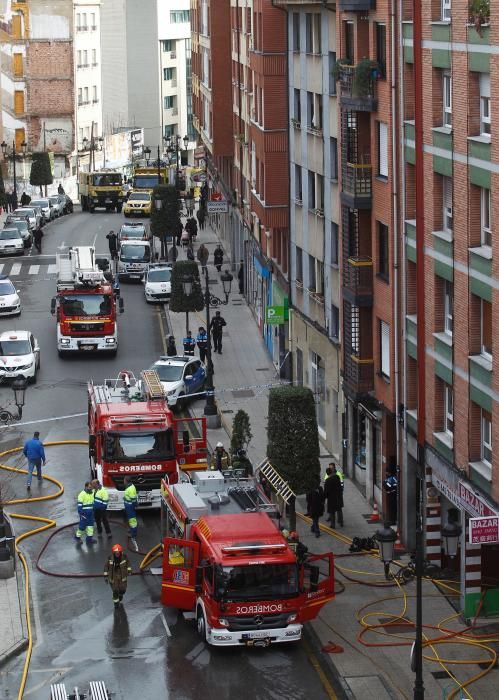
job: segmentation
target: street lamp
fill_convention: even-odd
[[[462,527],[457,523],[449,520],[442,529],[441,533],[444,545],[444,551],[447,557],[454,558],[457,554],[459,539],[462,533]]]
[[[25,404],[25,394],[27,386],[27,381],[25,377],[18,375],[12,382],[11,387],[13,391],[14,395],[14,400],[18,410],[18,419],[22,419],[22,410]]]
[[[393,560],[394,546],[397,536],[396,532],[385,522],[383,528],[378,530],[375,536],[378,542],[380,558],[384,565],[385,572],[385,576],[387,580],[390,578],[389,571],[390,564]]]
[[[149,162],[151,153],[151,149],[148,147],[144,147],[143,151],[145,159],[146,159],[146,164],[149,165]]]
[[[12,142],[11,154],[8,153],[8,145],[4,140],[0,145],[4,159],[11,159],[13,163],[13,180],[14,198],[13,205],[14,209],[17,208],[17,180],[16,163],[17,159],[16,144],[14,139]],[[24,140],[21,144],[22,156],[24,157],[27,152],[27,144]]]
[[[229,299],[233,277],[227,270],[221,276],[225,297],[225,301],[211,293],[209,286],[209,279],[208,268],[205,266],[204,271],[205,287],[204,298],[206,314],[207,354],[206,401],[204,409],[204,414],[207,418],[207,423],[209,428],[214,428],[219,427],[219,420],[217,408],[215,400],[215,390],[213,382],[213,368],[211,347],[210,308],[216,308],[222,305],[227,305]],[[192,292],[193,280],[192,276],[185,276],[182,280],[184,294],[189,297]]]
[[[171,154],[175,153],[176,163],[176,185],[178,180],[180,169],[181,160],[180,156],[181,148],[181,142],[183,141],[184,146],[184,150],[187,150],[189,142],[189,138],[186,134],[183,138],[178,134],[173,137],[171,136],[165,137],[166,144],[168,153]]]

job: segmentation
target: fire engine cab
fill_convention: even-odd
[[[279,529],[279,511],[267,498],[256,478],[246,476],[243,470],[191,472],[190,479],[174,483],[162,482],[162,519],[163,543],[162,604],[195,613],[199,636],[210,644],[221,646],[267,646],[274,643],[297,641],[301,638],[303,623],[316,617],[323,606],[334,597],[334,565],[332,553],[317,555],[295,552]]]
[[[207,469],[206,419],[175,418],[167,403],[165,394],[158,376],[154,370],[142,371],[140,380],[136,379],[132,371],[121,371],[117,378],[104,380],[104,385],[88,384],[89,459],[92,478],[97,478],[109,491],[109,510],[118,510],[123,508],[124,477],[128,475],[132,477],[137,490],[139,508],[160,508],[160,488],[162,479],[174,484],[182,470]]]
[[[123,299],[117,300],[119,287],[114,284],[111,272],[105,273],[98,265],[94,247],[72,247],[67,253],[57,254],[56,260],[57,270],[57,295],[52,299],[51,312],[57,318],[57,348],[61,356],[72,351],[103,351],[109,354],[116,354],[118,346],[117,307],[122,314],[124,308]]]

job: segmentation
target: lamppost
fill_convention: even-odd
[[[181,148],[181,140],[184,144],[184,150],[188,150],[187,149],[189,142],[189,138],[186,134],[183,138],[178,134],[174,136],[167,136],[166,139],[167,152],[171,154],[175,153],[176,163],[176,173],[175,184],[177,185],[178,180],[180,171],[181,157],[180,158]]]
[[[166,237],[166,233],[165,231],[161,238],[161,257],[168,259],[168,253]],[[154,196],[154,206],[157,211],[161,210],[163,206],[163,201],[160,194],[156,193]],[[173,258],[174,258],[173,262],[175,262],[177,257],[176,240],[175,235],[172,236]]]
[[[208,268],[205,266],[204,271],[205,287],[204,298],[206,314],[207,350],[206,395],[206,401],[204,409],[204,414],[207,419],[207,424],[209,428],[217,428],[220,424],[215,398],[215,394],[213,380],[213,370],[211,346],[210,309],[228,304],[233,276],[226,270],[221,276],[225,298],[224,301],[210,292],[209,285],[209,279]],[[183,290],[185,295],[190,296],[192,292],[192,288],[193,280],[192,276],[187,276],[182,280]]]
[[[411,668],[415,674],[413,693],[413,700],[424,700],[423,663],[422,587],[423,567],[422,528],[419,534],[420,523],[418,521],[416,531],[416,547],[415,558],[416,580],[416,609],[415,640],[411,653]],[[387,577],[389,566],[393,559],[394,546],[397,536],[392,528],[385,524],[383,528],[375,533],[379,544],[380,557],[384,564]],[[461,526],[457,523],[449,521],[441,530],[445,554],[453,559],[457,554],[458,544],[462,531]]]
[[[143,153],[146,160],[146,165],[149,166],[149,162],[151,153],[151,149],[147,146],[143,148]]]
[[[25,377],[20,375],[14,379],[11,384],[11,387],[13,391],[15,404],[18,410],[18,414],[17,418],[20,420],[22,417],[22,410],[25,404],[25,394],[27,386],[27,381]]]
[[[18,201],[17,200],[17,182],[16,161],[18,155],[16,151],[16,145],[15,140],[13,140],[10,155],[8,152],[8,145],[4,140],[0,145],[4,159],[11,159],[13,163],[13,177],[14,199],[13,203],[14,209],[17,208]],[[22,154],[23,157],[27,154],[27,144],[24,140],[21,144]]]

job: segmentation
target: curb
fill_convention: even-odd
[[[8,649],[7,651],[0,655],[0,667],[4,665],[8,661],[22,651],[27,647],[29,642],[27,638],[24,638],[18,642]]]

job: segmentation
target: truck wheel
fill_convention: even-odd
[[[201,608],[197,608],[197,631],[200,638],[205,642],[207,641],[207,636],[206,623],[205,619],[204,614]]]
[[[116,209],[117,213],[121,213],[122,209],[122,204],[118,204],[116,207]]]

